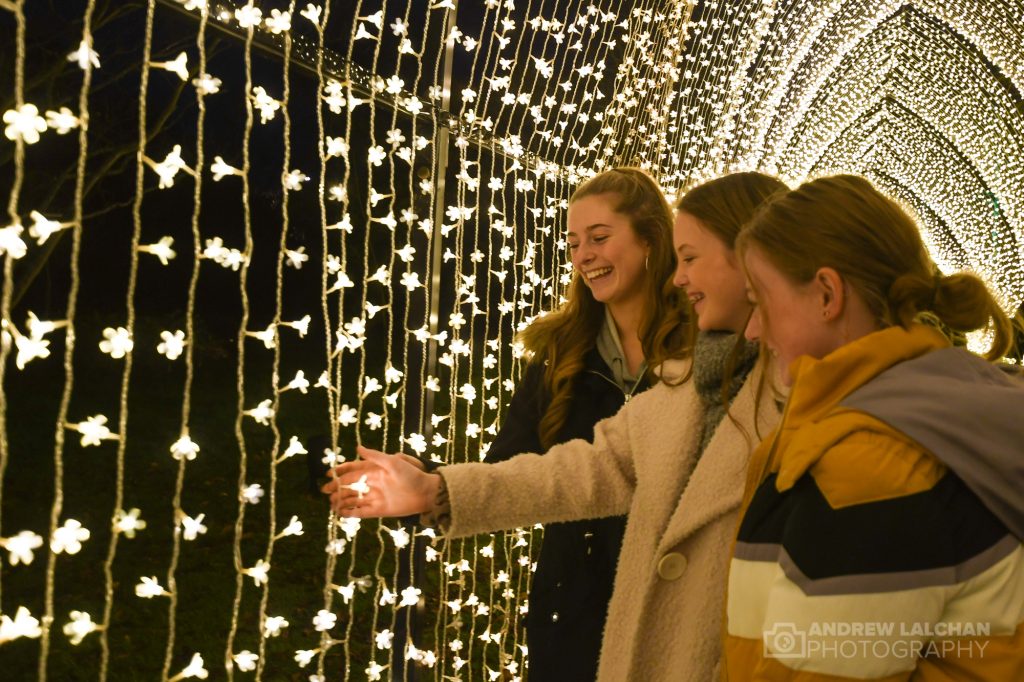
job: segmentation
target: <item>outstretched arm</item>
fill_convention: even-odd
[[[417,459],[401,453],[392,455],[358,445],[357,450],[360,459],[343,463],[333,469],[333,479],[322,487],[322,492],[330,495],[332,508],[340,515],[350,517],[400,517],[432,511],[442,489],[442,480],[438,474],[425,473]]]
[[[628,511],[636,481],[630,434],[631,406],[641,404],[636,400],[615,415],[597,424],[593,444],[578,439],[552,447],[545,455],[524,454],[496,464],[464,463],[442,467],[439,474],[425,474],[419,461],[406,455],[390,455],[365,448],[358,448],[359,460],[343,463],[333,470],[335,479],[321,489],[330,496],[334,511],[342,516],[361,517],[403,516],[427,513],[426,523],[443,527],[452,538],[533,524],[620,515]]]

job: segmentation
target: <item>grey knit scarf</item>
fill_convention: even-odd
[[[711,332],[700,332],[694,353],[693,374],[695,388],[705,407],[700,444],[698,455],[702,454],[727,411],[729,404],[723,402],[722,390],[727,368],[737,342],[737,333],[713,331]],[[728,389],[729,391],[728,402],[732,401],[740,390],[757,360],[759,348],[758,344],[743,340],[736,359]]]

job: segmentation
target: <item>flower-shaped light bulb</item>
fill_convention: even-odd
[[[325,292],[328,293],[332,293],[347,288],[352,288],[355,286],[355,282],[344,272],[338,272],[335,283]]]
[[[337,622],[337,615],[327,610],[321,609],[314,618],[313,621],[314,628],[318,631],[325,631],[334,627]]]
[[[283,184],[285,188],[290,191],[296,191],[301,190],[302,184],[309,181],[310,177],[306,175],[299,170],[292,170],[283,177]]]
[[[271,567],[269,563],[264,560],[259,559],[253,567],[244,569],[240,572],[252,578],[257,587],[267,583],[269,578],[268,574]]]
[[[37,638],[41,636],[41,627],[38,619],[32,616],[26,607],[20,606],[17,610],[13,619],[5,614],[0,615],[0,644],[23,637],[30,638]]]
[[[39,115],[39,111],[35,104],[27,103],[16,109],[11,109],[4,112],[3,121],[5,125],[5,136],[12,141],[21,140],[27,144],[33,144],[39,141],[41,133],[47,129],[46,119]]]
[[[411,449],[418,454],[423,454],[427,448],[427,443],[423,434],[413,433],[404,439]]]
[[[75,424],[67,424],[66,428],[81,433],[81,444],[83,447],[94,446],[99,446],[103,440],[119,440],[119,435],[111,432],[106,425],[107,419],[103,414],[87,417],[86,421]]]
[[[299,320],[288,322],[281,322],[280,325],[292,328],[298,331],[300,337],[305,337],[308,332],[308,328],[311,321],[311,316],[307,314]]]
[[[401,595],[401,601],[399,602],[399,606],[415,606],[419,603],[421,594],[421,589],[411,586],[402,590]]]
[[[201,513],[197,517],[193,518],[187,515],[182,514],[180,522],[181,524],[182,537],[187,541],[192,541],[196,539],[199,534],[205,534],[207,531],[207,526],[202,523],[205,518],[205,514]]]
[[[292,436],[286,449],[278,459],[279,462],[300,454],[304,455],[309,453],[308,452],[299,440],[297,436]]]
[[[147,599],[160,596],[168,596],[170,593],[161,586],[157,577],[154,576],[150,577],[141,577],[140,581],[135,587],[135,593],[138,597]]]
[[[57,110],[48,110],[45,115],[48,127],[56,131],[58,135],[63,135],[77,128],[81,125],[81,121],[68,107],[64,106]]]
[[[184,171],[195,177],[196,173],[185,163],[181,156],[182,149],[180,144],[175,144],[163,161],[158,163],[144,156],[144,160],[159,177],[158,189],[163,189],[168,188],[173,186],[175,177],[179,171]]]
[[[254,483],[243,487],[240,494],[241,498],[248,504],[258,504],[264,494],[264,491],[261,485]]]
[[[240,27],[244,29],[249,29],[258,27],[262,21],[262,10],[254,5],[252,0],[250,0],[246,5],[240,8],[236,9],[234,13]]]
[[[8,538],[0,538],[0,547],[8,551],[8,559],[12,566],[20,564],[28,565],[34,560],[34,551],[43,545],[43,538],[34,532],[26,530]]]
[[[265,19],[265,24],[270,32],[276,35],[290,31],[291,27],[291,13],[287,11],[281,11],[273,8],[270,12],[270,16]]]
[[[263,632],[265,637],[275,637],[281,634],[284,628],[288,627],[289,623],[283,616],[267,616],[264,622]]]
[[[411,538],[408,532],[405,528],[400,528],[396,529],[388,529],[388,532],[391,537],[397,550],[408,546]]]
[[[309,260],[309,256],[305,254],[305,246],[301,246],[297,249],[293,250],[285,249],[286,266],[287,265],[298,270],[302,268],[303,264]]]
[[[350,426],[354,424],[358,421],[356,408],[351,407],[344,403],[339,410],[338,421],[342,426]]]
[[[170,678],[167,682],[179,682],[185,679],[207,679],[209,674],[204,665],[204,661],[200,653],[195,653],[187,666],[179,673]]]
[[[320,19],[322,11],[322,7],[321,7],[312,3],[308,3],[304,9],[300,11],[300,15],[307,19],[320,29]]]
[[[37,211],[33,211],[29,214],[33,221],[33,225],[28,230],[30,237],[37,240],[37,244],[43,245],[51,235],[59,231],[73,226],[74,222],[61,222],[48,219],[43,215]]]
[[[294,514],[289,521],[288,525],[277,535],[275,539],[291,536],[299,536],[303,534],[303,524]]]
[[[349,604],[353,597],[356,586],[356,582],[350,582],[344,586],[335,585],[331,587],[340,594],[345,604]]]
[[[157,243],[146,245],[141,245],[137,248],[140,252],[149,253],[156,256],[164,266],[169,265],[169,260],[175,258],[176,253],[173,249],[174,238],[170,236],[163,236]]]
[[[50,548],[56,555],[65,552],[72,555],[77,553],[81,550],[82,544],[90,538],[91,532],[82,526],[81,522],[75,519],[68,519],[62,526],[54,530],[50,543]]]
[[[151,62],[151,66],[169,71],[176,74],[183,82],[188,80],[189,74],[187,64],[187,53],[183,51],[176,56],[174,60],[165,62]]]
[[[214,162],[210,167],[214,181],[219,181],[228,175],[244,176],[244,173],[240,170],[226,163],[224,159],[220,156],[214,156]]]
[[[277,112],[281,107],[281,103],[271,97],[262,86],[255,86],[252,92],[252,103],[260,113],[261,123],[266,123],[275,118]]]
[[[64,634],[68,637],[72,645],[79,645],[87,635],[101,628],[94,622],[93,622],[89,613],[78,611],[71,611],[70,614],[71,621],[64,625],[63,630]]]
[[[262,425],[269,425],[269,420],[274,418],[275,412],[272,407],[272,399],[265,399],[258,404],[256,408],[243,411],[243,414],[252,418],[258,423]]]
[[[99,343],[99,347],[102,352],[108,354],[115,359],[120,359],[124,357],[132,350],[134,345],[131,334],[125,327],[111,328],[107,327],[103,331],[104,340]]]
[[[13,336],[17,352],[16,359],[16,365],[19,370],[24,369],[27,363],[36,358],[44,359],[50,355],[49,347],[50,341],[32,336],[27,337],[17,333],[16,328],[12,325],[4,325],[5,333],[9,333]]]
[[[168,360],[175,360],[183,353],[185,342],[185,335],[182,330],[178,330],[173,333],[169,331],[162,331],[160,335],[162,341],[158,344],[157,349],[158,353],[165,356]]]
[[[244,650],[232,656],[233,661],[240,671],[247,672],[255,670],[259,659],[258,655],[248,650]]]
[[[222,84],[222,80],[205,73],[192,80],[192,84],[196,87],[198,93],[202,95],[209,95],[218,93]]]
[[[67,56],[67,60],[71,62],[76,62],[83,71],[92,68],[100,68],[101,66],[98,53],[91,48],[91,37],[82,40],[78,49]]]
[[[123,510],[118,510],[114,518],[113,524],[115,532],[120,532],[130,539],[135,537],[136,532],[145,529],[147,523],[140,518],[140,511],[137,507],[126,512]]]
[[[180,438],[171,445],[169,449],[174,459],[180,461],[184,459],[191,461],[195,459],[200,450],[199,445],[192,440],[186,432]]]
[[[277,341],[277,333],[275,324],[271,324],[266,329],[258,331],[246,331],[245,335],[255,338],[263,343],[267,349],[271,349],[275,348]]]
[[[13,223],[0,229],[0,256],[6,254],[15,259],[19,259],[25,256],[27,252],[27,246],[21,236],[24,230],[23,226],[19,223]]]

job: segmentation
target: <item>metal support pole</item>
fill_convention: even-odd
[[[442,102],[435,127],[434,146],[435,153],[434,174],[434,209],[431,242],[431,267],[429,329],[431,335],[427,348],[427,371],[433,375],[437,367],[438,343],[433,337],[438,333],[441,277],[443,249],[442,228],[445,215],[446,176],[448,168],[448,156],[451,120],[447,120],[450,105],[454,56],[454,41],[447,43],[444,61],[444,83],[442,93]],[[449,35],[458,11],[458,0],[454,0],[454,8],[447,11],[444,29],[444,37]],[[433,413],[434,396],[432,391],[425,391],[425,414],[429,415]],[[423,425],[428,442],[432,438],[433,425],[431,420]]]

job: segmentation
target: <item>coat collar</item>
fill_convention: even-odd
[[[794,361],[790,368],[793,386],[776,439],[768,439],[761,447],[773,447],[774,455],[766,470],[778,471],[777,488],[781,491],[789,489],[822,455],[843,434],[833,427],[812,428],[832,416],[840,416],[839,403],[851,393],[895,365],[949,345],[949,341],[938,331],[926,325],[914,324],[908,330],[897,325],[869,334],[843,346],[821,359],[803,356]]]
[[[743,486],[750,453],[761,438],[770,431],[777,421],[779,412],[775,402],[773,389],[767,376],[764,362],[759,360],[745,382],[693,470],[659,543],[659,551],[667,551],[707,524],[739,508],[743,494]],[[691,439],[695,448],[698,439],[695,435]],[[760,388],[760,405],[755,405]],[[694,392],[691,398],[699,400]]]

